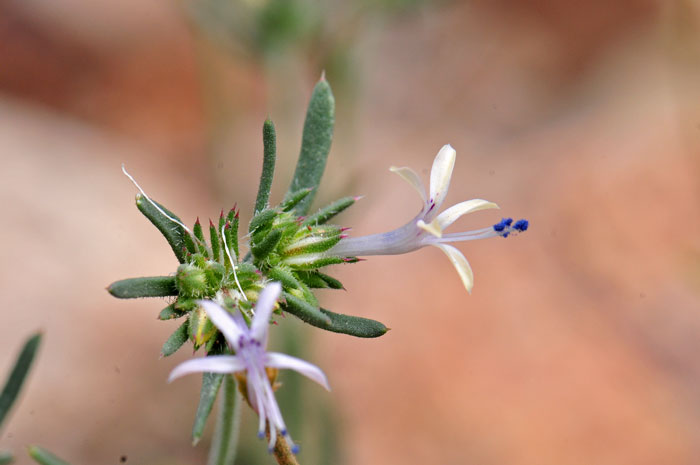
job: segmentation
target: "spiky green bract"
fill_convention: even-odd
[[[301,148],[293,179],[287,194],[286,199],[294,193],[304,188],[310,188],[314,190],[295,207],[295,214],[304,215],[308,211],[322,177],[331,145],[333,135],[335,102],[329,83],[322,77],[313,90],[307,111],[303,132]]]
[[[276,137],[275,128],[273,122],[269,119],[264,122],[262,131],[263,135],[263,144],[264,148],[263,155],[263,166],[257,196],[255,206],[255,212],[261,211],[267,206],[274,173],[276,157]]]

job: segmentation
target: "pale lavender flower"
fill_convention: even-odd
[[[281,289],[281,284],[274,282],[266,286],[260,294],[255,307],[255,313],[249,328],[240,314],[233,315],[214,302],[205,300],[197,301],[205,310],[209,318],[223,334],[235,351],[236,355],[215,355],[186,361],[176,367],[169,376],[169,382],[183,375],[200,372],[225,373],[246,372],[247,395],[250,402],[259,415],[258,437],[264,437],[266,420],[270,429],[269,451],[273,451],[278,430],[295,454],[298,450],[287,430],[265,368],[292,369],[304,375],[330,390],[326,377],[318,367],[300,359],[281,353],[267,352],[269,321]]]
[[[391,167],[390,170],[400,176],[416,189],[423,202],[423,207],[417,216],[403,226],[390,232],[353,238],[344,238],[326,254],[344,256],[388,255],[408,253],[428,245],[435,246],[444,252],[455,267],[467,291],[471,292],[473,285],[473,273],[469,264],[463,254],[458,249],[446,243],[473,240],[499,236],[506,237],[514,232],[522,232],[528,229],[528,220],[520,220],[514,223],[512,219],[507,218],[493,226],[477,230],[443,235],[444,230],[464,214],[486,209],[499,209],[495,203],[480,199],[474,199],[461,202],[439,213],[440,208],[447,194],[456,157],[456,151],[449,144],[442,147],[434,160],[430,177],[430,190],[429,197],[419,175],[408,167]]]

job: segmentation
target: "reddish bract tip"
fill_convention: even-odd
[[[209,220],[210,227],[215,227],[214,223],[212,221],[210,217]]]
[[[200,220],[198,216],[195,223],[195,225],[200,225]]]
[[[221,209],[220,218],[223,218],[224,216],[224,211],[225,210]]]
[[[225,225],[225,229],[227,230],[231,229],[231,224],[228,220]]]

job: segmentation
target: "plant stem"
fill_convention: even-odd
[[[295,455],[291,450],[285,438],[278,432],[277,434],[277,438],[273,453],[275,458],[279,465],[299,465]],[[269,426],[266,430],[266,436],[269,441]]]
[[[235,459],[241,413],[240,404],[240,395],[236,388],[236,382],[230,374],[224,377],[216,428],[209,455],[207,465],[233,465]]]

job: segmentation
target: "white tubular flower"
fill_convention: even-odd
[[[433,163],[430,178],[430,191],[428,195],[424,185],[416,172],[406,167],[391,167],[390,170],[403,178],[417,191],[423,202],[423,206],[419,214],[405,225],[390,232],[354,238],[344,238],[338,244],[328,251],[328,255],[345,256],[388,255],[408,253],[428,245],[435,246],[444,252],[455,267],[467,291],[471,292],[473,285],[473,273],[469,264],[461,252],[447,243],[465,241],[499,236],[506,237],[513,232],[522,232],[528,229],[528,220],[519,220],[513,224],[513,220],[509,218],[504,219],[496,225],[478,230],[444,235],[443,231],[463,215],[481,210],[499,208],[495,203],[480,199],[463,201],[438,213],[447,194],[456,157],[456,151],[448,144],[441,148]]]
[[[168,382],[187,374],[203,372],[224,373],[246,372],[248,399],[259,415],[258,435],[262,438],[265,434],[265,423],[269,424],[270,433],[269,452],[275,447],[278,430],[285,439],[294,453],[298,453],[298,447],[292,440],[287,430],[266,371],[265,367],[295,370],[330,390],[326,376],[318,367],[295,357],[280,353],[267,352],[269,321],[282,287],[276,282],[266,286],[260,294],[255,307],[255,314],[249,328],[240,315],[234,316],[214,302],[205,300],[197,301],[205,310],[209,318],[223,334],[235,351],[236,355],[217,355],[189,360],[178,365],[170,374]]]

